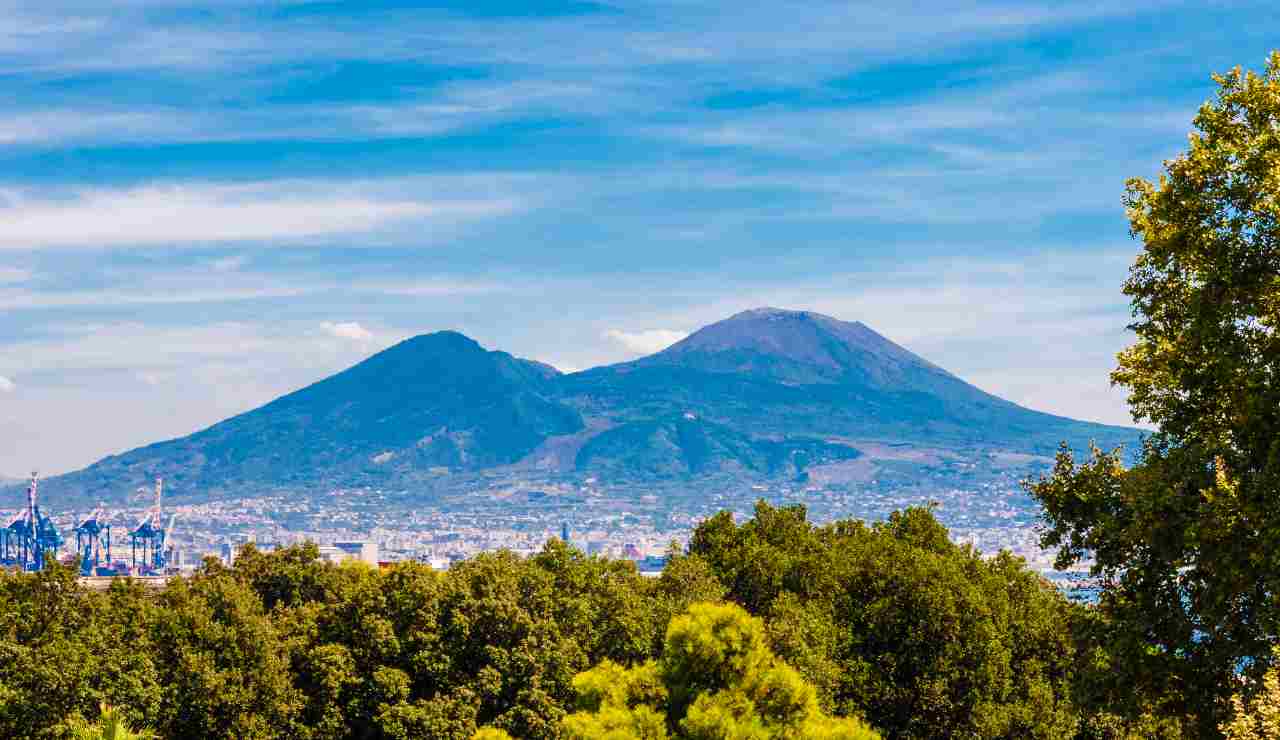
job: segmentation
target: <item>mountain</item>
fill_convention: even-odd
[[[106,499],[162,474],[180,490],[218,492],[388,485],[427,490],[456,476],[544,474],[625,484],[664,481],[805,479],[810,471],[849,463],[884,445],[976,453],[990,451],[1040,456],[1051,454],[1063,440],[1080,450],[1092,440],[1105,447],[1137,442],[1137,430],[1093,424],[1033,411],[986,393],[860,324],[805,311],[757,308],[709,325],[661,352],[629,362],[564,375],[549,366],[487,349],[461,334],[447,331],[411,338],[333,376],[192,435],[116,455],[50,483],[65,492]]]
[[[764,308],[747,311],[703,328],[665,350],[628,364],[633,367],[679,367],[711,373],[731,373],[792,385],[821,384],[857,385],[902,391],[909,390],[971,394],[976,389],[881,336],[860,322],[846,322],[812,312]]]
[[[553,399],[553,384],[561,374],[550,366],[487,350],[462,334],[447,331],[411,338],[331,377],[187,437],[155,444],[112,457],[55,482],[81,487],[90,497],[107,496],[162,475],[177,489],[225,490],[266,486],[309,486],[324,483],[359,483],[434,469],[473,470],[515,462],[550,436],[571,434],[584,428],[579,413]]]
[[[686,414],[768,438],[812,437],[851,440],[866,439],[946,446],[983,446],[1034,454],[1051,454],[1063,440],[1083,449],[1092,438],[1105,448],[1136,441],[1136,430],[1093,424],[1033,411],[987,393],[902,348],[861,323],[840,321],[817,313],[757,308],[708,326],[659,353],[638,360],[566,376],[560,384],[569,403],[586,415],[602,416],[618,423]]]

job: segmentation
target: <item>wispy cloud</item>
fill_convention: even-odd
[[[359,323],[348,321],[346,322],[323,322],[320,327],[328,334],[337,338],[363,342],[373,339],[373,334]]]
[[[385,58],[499,64],[605,67],[712,60],[738,63],[789,54],[824,55],[937,46],[1003,38],[1038,28],[1133,14],[1168,3],[1076,3],[1068,6],[1030,2],[944,2],[915,7],[824,1],[805,3],[780,2],[742,6],[730,14],[714,3],[646,2],[617,7],[607,14],[539,18],[525,13],[514,19],[471,19],[423,9],[362,14],[359,18],[307,14],[263,23],[243,11],[253,3],[222,3],[216,12],[194,15],[149,13],[156,3],[114,3],[109,7],[84,3],[56,3],[46,9],[35,6],[2,9],[6,25],[0,36],[0,50],[22,51],[25,68],[52,71],[128,68],[213,68],[237,64],[341,58]],[[74,45],[84,53],[74,55],[63,53]]]
[[[624,347],[627,351],[637,354],[652,354],[668,347],[686,337],[689,333],[681,331],[665,329],[649,329],[637,331],[626,331],[618,329],[609,329],[604,334],[605,338]]]
[[[498,293],[509,293],[519,289],[518,285],[510,281],[473,278],[443,277],[424,276],[416,279],[378,280],[369,280],[359,281],[351,285],[352,289],[359,292],[374,293],[392,296],[414,297],[469,296]]]
[[[362,296],[378,296],[412,298],[448,298],[510,292],[517,288],[493,284],[424,279],[418,282],[400,282],[385,280],[367,280],[352,282],[316,279],[260,276],[246,281],[229,281],[224,285],[212,287],[198,280],[180,280],[170,276],[148,274],[143,280],[96,289],[50,289],[38,291],[29,289],[0,290],[0,309],[16,310],[87,309],[115,309],[131,307],[215,305],[332,295],[338,292],[356,302]]]
[[[95,371],[125,371],[132,373],[190,374],[201,368],[232,367],[249,374],[270,367],[291,372],[310,367],[333,367],[332,363],[360,356],[369,351],[369,347],[356,345],[329,332],[320,332],[297,322],[274,325],[268,323],[223,321],[209,324],[180,326],[134,322],[67,324],[49,327],[50,336],[9,344],[6,348],[6,366],[20,373],[44,374]],[[129,352],[121,352],[121,347],[129,347]]]
[[[162,385],[167,382],[173,377],[173,373],[168,373],[148,371],[140,371],[135,374],[138,380],[149,386],[156,387]]]
[[[1,429],[0,468],[23,469],[30,460],[55,469],[122,446],[191,431],[350,364],[401,333],[455,326],[491,346],[575,368],[623,360],[675,341],[679,333],[749,307],[781,304],[860,320],[992,392],[1038,407],[1096,419],[1124,421],[1123,403],[1105,383],[1129,315],[1117,288],[1134,245],[1098,248],[1124,238],[1121,183],[1182,149],[1193,108],[1212,91],[1207,72],[1261,61],[1280,10],[1260,0],[1231,7],[1253,24],[1222,24],[1223,9],[1176,0],[1049,2],[1045,0],[948,0],[912,5],[824,0],[731,4],[720,0],[637,0],[569,14],[478,14],[464,3],[432,8],[369,4],[170,0],[0,2],[0,62],[10,94],[0,106],[0,370],[22,387],[4,398],[5,413],[24,422]],[[359,325],[369,340],[337,336],[322,323]],[[110,429],[65,421],[112,419]]]
[[[171,290],[164,287],[164,280],[100,289],[0,290],[0,309],[100,308],[217,303],[295,297],[327,289],[320,285],[244,285],[220,287],[185,283],[183,289]],[[336,284],[328,283],[329,290]]]
[[[104,271],[97,286],[72,287],[64,275],[57,286],[0,285],[0,310],[116,309],[133,307],[214,305],[285,299],[301,300],[324,297],[331,304],[337,295],[347,297],[354,306],[369,298],[422,300],[537,293],[545,289],[545,281],[511,278],[500,280],[461,276],[423,274],[408,278],[379,274],[338,279],[322,271],[315,273],[245,270],[246,259],[238,256],[202,262],[198,269],[133,269],[122,271]],[[211,280],[205,265],[218,272],[216,280]]]
[[[141,110],[107,111],[86,109],[82,110],[38,111],[19,111],[0,114],[0,144],[41,144],[81,142],[86,140],[125,141],[190,140],[201,136],[199,123],[193,117],[175,112],[158,112]]]
[[[0,266],[0,285],[23,283],[28,281],[33,277],[33,273],[29,270],[23,268]]]
[[[425,92],[407,92],[393,101],[265,103],[248,108],[233,106],[192,109],[173,107],[104,107],[103,103],[81,107],[0,110],[0,144],[34,147],[131,143],[155,144],[162,143],[304,141],[325,142],[410,137],[426,138],[532,116],[580,117],[611,116],[653,109],[655,100],[649,89],[652,83],[626,78],[548,80],[516,78],[449,83]]]
[[[216,272],[234,272],[239,270],[245,266],[250,259],[244,255],[231,255],[212,260],[209,264]]]
[[[744,114],[708,116],[698,123],[673,126],[657,126],[650,129],[656,136],[676,138],[704,146],[757,148],[793,152],[819,152],[827,155],[870,143],[902,143],[929,132],[968,131],[1013,124],[1015,117],[1009,112],[968,102],[960,104],[938,103],[855,109],[749,112]]]
[[[4,376],[0,376],[0,393],[10,393],[16,390],[16,384],[8,378]]]
[[[21,418],[24,434],[6,438],[0,456],[10,464],[55,472],[85,465],[105,455],[168,437],[184,435],[261,404],[359,361],[379,345],[355,343],[315,331],[315,324],[230,322],[206,324],[160,325],[131,322],[110,322],[93,324],[46,326],[49,337],[6,345],[0,355],[6,373],[13,372],[25,382],[4,403],[14,419]]]
[[[63,198],[43,197],[20,191],[0,192],[6,207],[0,208],[0,248],[24,250],[74,246],[161,245],[255,241],[296,241],[377,231],[412,222],[428,229],[509,214],[522,206],[515,196],[475,198],[430,198],[387,191],[386,184],[284,181],[229,185],[219,184],[158,185],[120,190],[87,190]]]

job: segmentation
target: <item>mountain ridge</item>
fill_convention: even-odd
[[[819,313],[769,307],[744,311],[695,331],[686,338],[654,354],[632,361],[636,365],[678,364],[714,372],[754,372],[780,381],[798,384],[819,383],[849,383],[885,388],[924,390],[948,384],[995,399],[933,363],[919,357],[860,322],[846,322]]]
[[[91,498],[112,497],[155,475],[164,475],[176,489],[218,492],[369,485],[429,488],[457,474],[538,469],[549,474],[601,478],[620,483],[700,479],[712,474],[753,480],[780,476],[803,479],[810,468],[858,459],[860,440],[968,449],[988,448],[1041,455],[1050,454],[1063,439],[1078,449],[1089,439],[1108,445],[1137,440],[1137,430],[1093,424],[1029,410],[979,389],[860,324],[810,312],[768,308],[743,312],[702,328],[664,350],[632,361],[565,374],[546,364],[487,349],[458,331],[441,331],[411,337],[340,372],[185,437],[159,442],[106,458],[82,470],[51,479],[46,486]]]

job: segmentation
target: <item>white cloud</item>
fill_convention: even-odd
[[[699,123],[651,127],[639,131],[707,146],[755,148],[769,150],[816,153],[822,156],[871,143],[900,143],[932,134],[979,129],[990,129],[1009,124],[1014,114],[989,106],[979,106],[969,102],[932,101],[925,104],[817,111],[800,111],[788,110],[729,114],[716,118],[706,117]]]
[[[376,232],[409,223],[442,226],[509,213],[520,205],[510,194],[457,198],[398,194],[393,182],[343,183],[320,181],[281,181],[231,185],[201,183],[79,192],[66,199],[13,191],[0,193],[0,235],[0,248],[30,249],[43,247],[137,245],[314,239],[345,234]]]
[[[173,305],[207,303],[224,303],[272,298],[289,298],[324,289],[320,284],[308,287],[284,285],[274,287],[245,285],[240,287],[212,288],[193,286],[186,290],[167,292],[156,291],[143,287],[128,286],[114,289],[75,291],[51,291],[43,292],[11,290],[0,290],[0,309],[34,309],[78,307],[91,308],[111,306],[148,305]]]
[[[0,285],[26,282],[31,279],[32,273],[28,270],[10,267],[0,266]]]
[[[371,281],[354,283],[349,286],[355,290],[399,296],[424,297],[475,295],[490,293],[508,292],[518,289],[518,284],[485,280],[424,277],[407,281]]]
[[[212,260],[209,264],[215,272],[234,272],[239,270],[248,262],[248,258],[243,255],[234,255]]]
[[[323,330],[334,337],[358,341],[367,341],[373,339],[373,334],[357,322],[323,322],[321,326]]]
[[[169,140],[190,138],[198,123],[175,114],[164,114],[147,111],[62,110],[49,112],[23,112],[0,117],[0,144],[34,144],[103,138],[119,141],[143,140],[147,138]]]
[[[4,345],[6,360],[21,372],[75,372],[89,370],[127,371],[134,378],[141,373],[180,370],[199,364],[217,361],[242,362],[247,358],[257,357],[265,364],[270,353],[273,362],[290,344],[299,343],[298,334],[268,334],[259,326],[232,321],[202,326],[151,326],[135,323],[64,325],[45,328],[52,330],[47,338]],[[132,352],[121,354],[120,347],[128,347]],[[313,344],[307,345],[308,350],[320,349]]]
[[[447,99],[412,100],[382,105],[310,105],[267,106],[246,110],[222,110],[199,117],[167,109],[103,110],[90,106],[49,111],[21,111],[0,113],[0,144],[41,148],[88,142],[213,142],[301,140],[328,141],[357,137],[433,136],[544,109],[556,104],[576,102],[565,89],[563,99],[528,91],[519,83],[504,83],[484,97],[485,89],[446,91]]]
[[[34,467],[54,473],[80,467],[106,455],[162,439],[184,435],[254,407],[355,364],[381,344],[340,341],[317,331],[314,323],[273,321],[270,325],[228,322],[204,325],[160,326],[130,323],[43,324],[47,337],[0,346],[7,372],[31,379],[2,404],[4,413],[22,420],[21,435],[0,421],[0,470]],[[84,423],[68,424],[67,419],[84,419]]]
[[[0,376],[0,393],[8,393],[13,392],[16,388],[16,384],[8,378],[4,376]]]
[[[207,303],[229,303],[280,298],[297,298],[340,291],[349,296],[370,295],[434,298],[516,292],[522,290],[544,288],[542,283],[525,284],[509,281],[502,282],[447,276],[425,276],[408,279],[376,278],[338,281],[329,276],[317,276],[246,272],[239,269],[245,259],[237,257],[201,263],[217,271],[221,262],[226,272],[217,276],[216,285],[211,286],[209,274],[203,269],[124,274],[122,280],[99,288],[71,289],[41,289],[3,285],[3,275],[0,271],[0,309],[24,310],[58,308],[95,308],[115,306],[185,305]]]
[[[295,19],[274,18],[267,24],[248,22],[249,16],[214,12],[195,20],[145,12],[153,3],[51,3],[49,10],[32,3],[0,9],[0,50],[12,53],[17,71],[58,72],[87,69],[212,68],[272,63],[286,65],[320,59],[415,59],[457,64],[491,63],[604,69],[683,60],[745,64],[767,59],[849,58],[861,54],[927,49],[1010,37],[1038,28],[1136,12],[1159,3],[1115,3],[1029,4],[1022,2],[947,2],[902,6],[828,1],[743,4],[727,14],[710,4],[660,2],[628,4],[638,12],[578,15],[561,18],[474,19],[420,10],[382,13],[374,25],[358,18],[329,17],[318,23],[309,13]]]
[[[167,373],[142,371],[135,374],[135,376],[138,380],[147,385],[153,387],[159,386],[168,381],[173,376]]]
[[[604,332],[604,337],[622,346],[631,352],[641,354],[652,354],[668,347],[686,337],[689,333],[681,331],[661,329],[654,329],[631,332],[615,329],[611,329]]]

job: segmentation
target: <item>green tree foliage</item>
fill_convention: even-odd
[[[609,659],[574,679],[580,710],[564,719],[565,736],[570,740],[658,740],[670,737],[692,740],[765,740],[772,738],[827,740],[871,740],[879,736],[857,720],[831,718],[820,710],[814,688],[770,651],[763,622],[734,605],[696,604],[670,622],[661,658],[626,670]]]
[[[1239,692],[1232,696],[1233,718],[1219,727],[1227,740],[1267,740],[1280,737],[1280,668],[1272,667],[1265,675],[1258,690],[1251,695]]]
[[[268,554],[246,546],[231,569],[211,560],[192,578],[174,580],[156,594],[124,578],[102,594],[79,588],[74,570],[60,565],[35,573],[0,573],[0,737],[63,737],[78,718],[97,716],[100,703],[122,707],[127,722],[167,738],[429,738],[465,740],[487,725],[525,739],[559,738],[561,720],[573,703],[573,676],[606,659],[629,664],[649,659],[659,649],[666,624],[695,600],[720,598],[724,588],[701,560],[678,558],[660,579],[643,578],[629,562],[588,557],[556,540],[527,560],[506,552],[479,556],[441,574],[413,562],[379,570],[352,564],[337,566],[322,561],[314,544],[291,547]]]
[[[154,705],[160,700],[162,675],[148,657],[134,653],[135,645],[144,650],[150,639],[149,619],[153,609],[139,588],[125,583],[116,583],[107,594],[92,595],[77,587],[75,570],[58,565],[33,574],[0,572],[0,737],[55,737],[67,730],[66,719],[95,715],[103,703],[130,708],[125,719],[136,726],[141,718],[137,705]]]
[[[197,738],[228,737],[271,737],[289,730],[302,702],[301,692],[291,684],[287,649],[278,629],[264,608],[260,597],[251,589],[228,575],[218,574],[186,580],[174,579],[158,598],[151,618],[148,656],[160,672],[161,699],[154,718],[166,736]]]
[[[771,646],[815,686],[824,705],[839,715],[860,715],[889,736],[919,738],[1070,738],[1077,727],[1071,670],[1075,650],[1068,619],[1069,605],[1057,591],[1006,553],[986,561],[971,549],[955,546],[928,509],[910,509],[872,527],[848,520],[817,528],[807,522],[803,506],[776,508],[760,502],[752,519],[738,527],[727,512],[709,519],[694,532],[689,556],[706,560],[727,588],[730,598],[768,621]]]
[[[466,740],[474,736],[561,740],[587,715],[565,720],[578,705],[608,737],[859,737],[840,716],[867,717],[891,737],[1065,737],[1073,723],[1064,690],[1075,649],[1065,629],[1066,603],[1010,557],[985,560],[948,542],[947,533],[926,510],[910,510],[872,528],[852,521],[813,528],[800,509],[759,506],[756,518],[739,527],[725,514],[699,527],[689,554],[675,551],[660,578],[643,578],[629,562],[590,557],[555,540],[529,559],[504,552],[480,555],[440,574],[413,562],[382,569],[325,563],[311,544],[264,554],[247,545],[231,568],[210,560],[194,575],[152,592],[125,578],[98,594],[78,586],[73,568],[56,565],[39,573],[0,573],[0,737],[64,738],[110,704],[128,726],[165,738],[416,739]],[[729,598],[747,607],[750,619],[735,607],[697,606]]]
[[[1200,735],[1215,737],[1235,673],[1242,668],[1255,683],[1274,662],[1272,648],[1280,631],[1280,54],[1276,52],[1261,75],[1234,70],[1217,77],[1217,97],[1201,106],[1187,152],[1168,162],[1158,183],[1130,180],[1126,200],[1132,233],[1144,242],[1124,289],[1132,301],[1136,342],[1122,353],[1112,381],[1128,389],[1134,418],[1157,426],[1134,468],[1125,469],[1119,452],[1096,451],[1081,464],[1063,450],[1050,477],[1029,487],[1045,507],[1046,545],[1062,547],[1058,565],[1065,567],[1093,556],[1114,666],[1130,690],[1114,697],[1120,709],[1134,714],[1154,706],[1159,714],[1192,717]]]
[[[134,731],[128,725],[122,712],[117,709],[104,704],[100,709],[100,715],[98,721],[93,723],[79,719],[71,721],[69,729],[72,740],[154,740],[155,735],[149,731]]]

